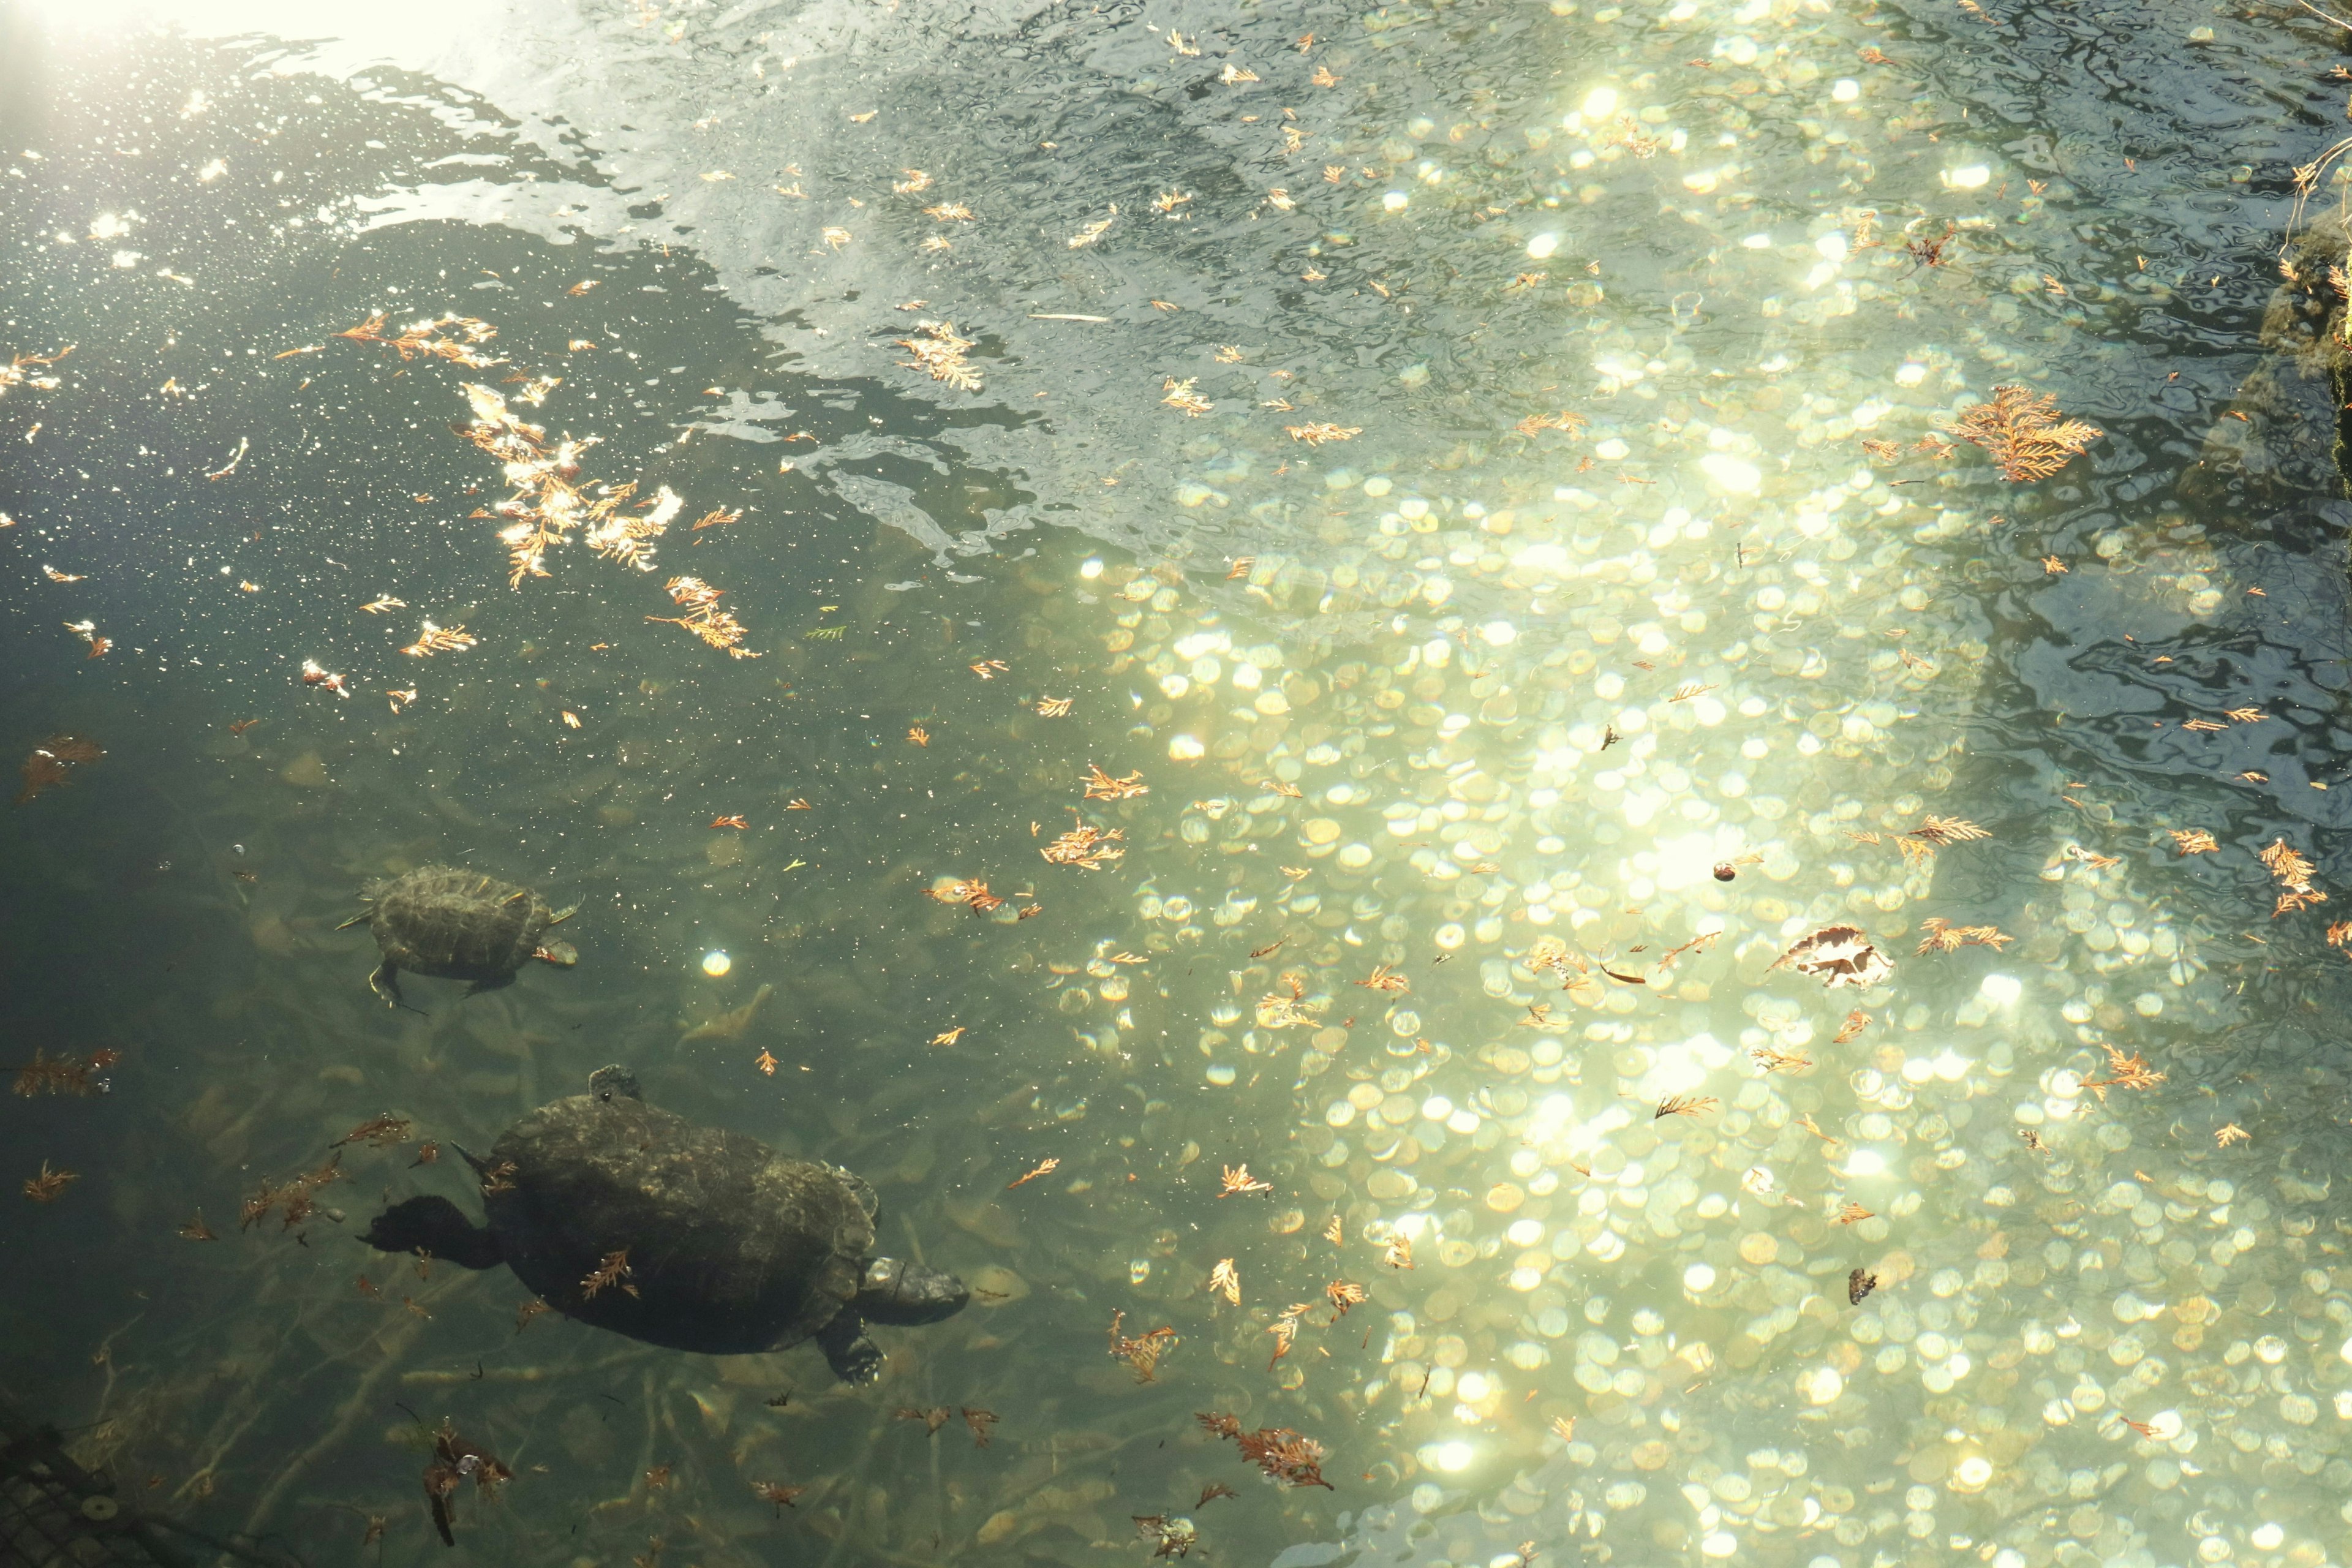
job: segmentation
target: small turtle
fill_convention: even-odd
[[[643,1101],[633,1072],[616,1065],[592,1074],[589,1091],[531,1110],[500,1135],[487,1159],[465,1153],[481,1181],[488,1229],[474,1226],[446,1197],[414,1196],[386,1209],[361,1239],[383,1252],[418,1250],[476,1270],[505,1264],[551,1308],[588,1324],[666,1347],[709,1354],[759,1354],[814,1338],[842,1381],[870,1382],[879,1373],[883,1355],[864,1331],[867,1321],[907,1326],[945,1320],[968,1304],[970,1290],[951,1274],[873,1254],[877,1198],[865,1181],[839,1167],[791,1158],[744,1134],[697,1125]]]
[[[577,952],[568,942],[542,941],[546,931],[575,914],[576,907],[554,912],[532,891],[463,869],[432,864],[364,887],[360,898],[371,907],[336,929],[369,923],[379,943],[383,961],[370,977],[370,987],[394,1005],[403,1005],[396,975],[404,968],[424,976],[473,981],[469,994],[510,984],[522,963],[534,959],[565,967],[577,963]]]

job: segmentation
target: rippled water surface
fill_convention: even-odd
[[[512,4],[460,8],[0,12],[0,738],[26,769],[0,857],[6,1065],[0,1384],[142,1513],[276,1563],[589,1564],[1259,1563],[2297,1563],[2352,1554],[2352,1270],[2335,1181],[2351,1143],[2341,1055],[2345,603],[2336,427],[2341,185],[2310,163],[2341,123],[2343,35],[2295,8],[1800,3],[1297,5]],[[881,1194],[880,1247],[959,1273],[977,1298],[946,1324],[883,1330],[879,1384],[837,1385],[814,1349],[702,1358],[541,1315],[518,1280],[355,1245],[385,1200],[437,1193],[480,1212],[467,1150],[619,1061],[656,1103],[859,1172]],[[412,977],[403,1012],[370,994],[360,885],[428,862],[459,863],[572,906],[577,963],[484,994]],[[2011,484],[1958,426],[2006,384],[2100,431],[2050,478]],[[421,1479],[445,1419],[516,1472],[436,1538]],[[635,531],[501,542],[553,473]],[[1198,1414],[1312,1441],[1269,1477]],[[499,441],[583,442],[531,479]]]

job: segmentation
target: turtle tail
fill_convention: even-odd
[[[471,1222],[450,1200],[435,1194],[405,1199],[381,1213],[360,1239],[378,1250],[387,1252],[425,1252],[471,1269],[487,1269],[504,1262],[494,1236]]]

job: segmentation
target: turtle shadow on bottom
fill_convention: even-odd
[[[477,1226],[445,1196],[412,1196],[380,1214],[362,1239],[383,1252],[419,1251],[478,1270],[505,1265],[554,1310],[581,1321],[659,1346],[709,1354],[761,1353],[814,1339],[840,1379],[863,1384],[878,1376],[883,1354],[865,1331],[866,1324],[917,1325],[948,1319],[969,1303],[970,1290],[951,1274],[873,1254],[877,1195],[859,1176],[828,1164],[793,1159],[742,1133],[698,1126],[643,1100],[634,1073],[615,1065],[592,1074],[589,1092],[541,1106],[501,1133],[487,1159],[460,1150],[481,1179],[487,1226]]]
[[[390,1005],[414,1011],[400,994],[397,974],[404,969],[420,975],[472,982],[467,995],[509,984],[523,963],[535,960],[568,968],[577,963],[577,952],[567,942],[543,940],[548,930],[576,914],[577,905],[557,912],[532,890],[461,868],[428,864],[394,878],[369,882],[359,895],[367,908],[335,929],[369,924],[379,944],[383,961],[368,980],[371,988]]]

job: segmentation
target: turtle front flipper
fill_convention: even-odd
[[[395,1007],[423,1014],[423,1010],[407,1005],[400,993],[397,982],[398,965],[388,956],[370,975],[368,984],[372,991]]]
[[[503,974],[475,981],[464,994],[469,996],[506,987],[513,984],[516,977],[514,973],[510,971]]]
[[[857,1312],[845,1308],[814,1335],[814,1340],[838,1379],[852,1384],[868,1384],[877,1380],[884,1363],[883,1353],[864,1331],[864,1324]]]
[[[451,1201],[437,1194],[408,1198],[381,1213],[360,1240],[380,1251],[396,1253],[424,1252],[470,1269],[488,1269],[505,1261],[495,1237],[487,1230],[473,1224]]]

